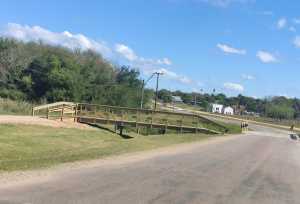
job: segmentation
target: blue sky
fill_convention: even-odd
[[[106,1],[88,0],[84,1],[58,0],[45,1],[35,0],[20,1],[16,0],[1,1],[0,26],[0,35],[13,37],[26,41],[41,39],[48,43],[61,45],[71,48],[94,49],[116,64],[127,64],[140,69],[143,78],[147,78],[152,72],[160,70],[164,72],[160,82],[160,87],[175,90],[212,92],[215,87],[217,92],[222,92],[232,96],[241,93],[245,95],[259,97],[275,95],[282,95],[290,97],[300,97],[300,82],[299,77],[300,71],[300,2],[296,0],[275,0],[176,0],[116,0]],[[147,85],[154,87],[154,80]]]

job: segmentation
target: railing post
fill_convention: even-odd
[[[107,122],[106,120],[107,124],[109,124],[110,114],[110,112],[106,106],[105,110],[106,116],[106,118]]]
[[[151,110],[151,124],[150,128],[152,131],[153,125],[153,110]]]
[[[64,109],[64,104],[62,105],[61,116],[61,121],[63,121]]]
[[[168,125],[168,119],[166,119],[165,128],[165,135],[167,133]]]
[[[47,107],[46,118],[49,119],[49,107]]]
[[[136,130],[138,135],[140,133],[140,129],[138,124],[140,120],[141,122],[140,117],[140,110],[137,109],[136,112]]]
[[[199,119],[200,118],[196,117],[196,135],[198,133],[199,125]]]
[[[75,106],[74,115],[74,122],[78,121],[77,120],[77,112],[78,104],[76,102]]]
[[[181,135],[183,132],[183,127],[184,115],[182,115],[181,125],[180,130]]]

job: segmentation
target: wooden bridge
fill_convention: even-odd
[[[32,115],[45,117],[49,119],[52,118],[63,120],[67,118],[73,118],[75,122],[104,125],[113,125],[116,127],[121,124],[121,125],[126,127],[135,128],[138,133],[141,128],[151,129],[159,129],[164,133],[171,130],[180,133],[200,133],[219,134],[227,131],[226,127],[199,115],[194,114],[170,112],[168,111],[159,111],[148,109],[140,109],[123,107],[119,107],[103,105],[81,103],[61,102],[49,104],[32,108]]]

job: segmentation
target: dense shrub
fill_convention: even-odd
[[[86,51],[77,50],[73,51],[64,48],[35,43],[24,43],[9,39],[0,38],[0,97],[16,100],[24,100],[33,102],[48,101],[46,102],[65,101],[69,101],[88,102],[122,106],[138,107],[141,93],[142,82],[139,78],[139,72],[129,67],[123,66],[118,67],[103,59],[102,56],[90,50]],[[146,91],[145,98],[145,102],[149,101],[152,92]]]

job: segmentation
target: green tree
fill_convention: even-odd
[[[163,90],[159,90],[158,93],[158,98],[164,102],[164,103],[168,103],[172,102],[172,93],[169,91],[165,89],[161,89]]]
[[[290,107],[282,105],[280,105],[268,104],[266,107],[266,115],[269,117],[281,120],[284,119],[292,119],[294,116],[295,111]]]

